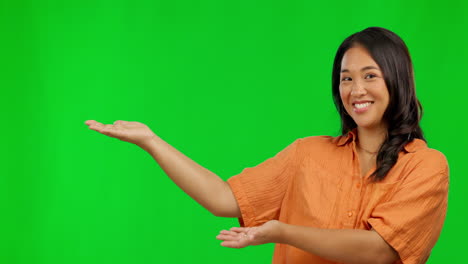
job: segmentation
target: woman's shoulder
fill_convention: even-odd
[[[309,148],[323,148],[328,149],[338,145],[340,145],[338,144],[346,138],[342,136],[318,135],[314,135],[316,136],[308,136],[300,138],[297,139],[298,143],[302,146],[300,147]]]
[[[407,155],[409,155],[410,161],[415,167],[423,168],[427,169],[430,168],[434,170],[441,171],[448,171],[448,161],[446,156],[440,151],[436,149],[429,147],[426,142],[420,139],[416,139],[406,145],[405,148],[407,151]]]
[[[421,139],[414,139],[404,146],[405,151],[399,155],[399,163],[404,167],[404,171],[406,171],[408,176],[408,180],[413,179],[418,179],[435,180],[434,176],[439,174],[438,178],[448,180],[449,170],[449,165],[446,156],[439,150],[429,147],[426,141]]]

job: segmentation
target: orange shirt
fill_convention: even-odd
[[[440,234],[446,216],[449,179],[449,170],[447,160],[441,152],[428,148],[423,140],[415,139],[406,145],[399,155],[397,162],[381,183],[370,183],[360,176],[360,167],[355,142],[357,130],[355,129],[345,135],[336,137],[326,136],[313,136],[298,139],[273,157],[254,167],[246,168],[239,174],[227,179],[238,202],[242,215],[239,219],[241,226],[257,226],[274,219],[290,224],[330,229],[359,229],[370,230],[372,226],[400,255],[401,260],[396,262],[405,264],[424,263],[427,259]],[[325,259],[286,244],[276,244],[273,259],[273,264],[334,263]],[[375,167],[364,176],[368,178]]]

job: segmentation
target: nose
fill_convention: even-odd
[[[355,96],[359,96],[364,95],[368,92],[367,91],[363,86],[362,84],[358,82],[354,82],[352,86],[351,95]]]

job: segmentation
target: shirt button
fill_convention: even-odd
[[[348,212],[348,217],[351,217],[353,214],[353,212],[351,211]]]

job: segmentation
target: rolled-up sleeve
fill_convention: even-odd
[[[236,198],[242,215],[239,219],[240,225],[247,227],[260,225],[270,220],[277,219],[281,208],[281,204],[288,186],[290,179],[297,169],[297,153],[299,144],[302,139],[297,139],[280,152],[256,166],[243,169],[241,173],[231,177],[227,181],[231,188]]]
[[[367,222],[380,234],[382,238],[396,250],[399,254],[401,263],[408,264],[425,263],[440,235],[445,220],[448,203],[449,173],[448,165],[444,155],[439,152],[435,154],[427,155],[424,161],[419,164],[410,174],[402,185],[392,194],[390,199],[376,206]]]

